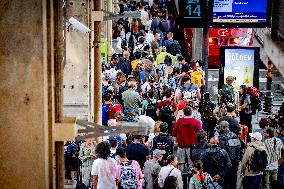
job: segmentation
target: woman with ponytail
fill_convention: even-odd
[[[193,166],[196,173],[191,177],[189,185],[189,189],[202,189],[207,188],[208,185],[214,182],[213,181],[212,177],[208,174],[209,173],[203,172],[203,163],[199,160],[198,160],[194,162]]]

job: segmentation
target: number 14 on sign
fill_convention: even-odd
[[[199,2],[199,0],[188,0],[188,4],[186,8],[187,10],[188,8],[188,12],[189,18],[200,18],[201,16],[201,11],[200,4],[198,4]]]

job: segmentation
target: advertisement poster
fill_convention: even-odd
[[[100,45],[101,49],[101,55],[102,61],[107,61],[107,55],[108,57],[107,52],[107,47],[108,49],[107,44],[108,46],[107,42],[107,38],[101,38],[101,44],[100,42],[101,47]]]
[[[236,78],[234,85],[238,90],[239,86],[244,84],[248,86],[253,86],[254,78],[254,64],[255,60],[254,53],[255,55],[254,49],[225,49],[225,60],[224,75],[224,79],[229,76],[232,76]]]

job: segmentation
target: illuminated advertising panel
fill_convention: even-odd
[[[235,78],[234,86],[239,89],[240,85],[242,85],[253,86],[258,87],[259,79],[259,48],[253,47],[221,47],[220,51],[221,55],[220,59],[221,59],[220,77],[221,81],[220,85],[222,86],[226,77],[231,76]]]
[[[224,78],[225,78],[229,76],[232,76],[236,78],[235,83],[235,87],[239,88],[239,86],[244,84],[248,86],[253,86],[254,66],[254,49],[225,49],[225,59]]]
[[[270,25],[271,15],[271,4],[270,0],[211,0],[211,10],[210,14],[212,19],[210,19],[211,23],[211,27],[219,26],[226,27],[234,26],[235,27],[266,27]]]

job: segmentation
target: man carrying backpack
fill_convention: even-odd
[[[213,136],[210,140],[211,147],[202,154],[201,160],[203,163],[203,167],[205,172],[209,173],[213,178],[213,180],[223,187],[225,178],[227,174],[231,167],[231,162],[230,158],[228,154],[225,150],[220,148],[218,145],[218,138]]]
[[[237,175],[239,164],[241,160],[242,152],[242,147],[240,138],[235,134],[229,130],[229,124],[227,121],[223,121],[221,122],[220,123],[221,131],[219,137],[219,146],[227,152],[230,158],[232,165],[232,167],[228,172],[225,178],[224,188],[227,189],[236,188],[237,180]]]
[[[197,160],[200,160],[203,153],[207,151],[210,147],[210,145],[207,141],[207,133],[204,131],[202,130],[197,133],[197,143],[192,145],[190,149],[190,157],[192,161],[193,162]]]
[[[173,37],[173,33],[171,32],[170,31],[167,35],[167,40],[164,41],[164,46],[166,47],[166,51],[172,55],[176,56],[177,54],[181,54],[181,47],[177,40],[174,40]]]
[[[234,77],[232,76],[228,76],[226,79],[226,84],[223,85],[219,93],[221,97],[221,102],[224,103],[230,102],[234,104],[236,104],[235,99],[235,95],[234,88],[232,84],[234,81]],[[228,102],[223,102],[226,100]]]
[[[177,106],[173,99],[173,93],[171,89],[167,88],[163,93],[164,97],[162,101],[158,102],[158,109],[157,114],[158,114],[160,119],[162,122],[166,122],[168,125],[168,133],[171,134],[172,132],[172,128],[174,117],[174,113],[177,107]]]
[[[243,157],[241,165],[241,174],[244,175],[243,182],[243,189],[262,189],[263,175],[263,170],[264,172],[267,165],[267,155],[265,150],[265,146],[263,142],[261,142],[262,138],[262,135],[258,132],[254,132],[256,133],[251,133],[249,134],[251,138],[251,142],[248,146]]]
[[[165,155],[163,157],[162,165],[166,165],[166,160],[168,156],[168,155],[173,154],[174,142],[174,138],[167,133],[168,129],[168,124],[164,122],[159,126],[160,130],[160,134],[159,135],[154,137],[153,141],[153,145],[152,150],[157,149],[165,151]]]
[[[265,140],[264,143],[268,157],[268,164],[265,170],[264,175],[264,189],[268,189],[273,188],[276,186],[277,182],[278,164],[278,160],[282,157],[281,155],[281,151],[283,148],[283,144],[281,140],[281,139],[275,137],[274,134],[274,129],[270,127],[265,130],[264,135]]]
[[[191,82],[190,78],[187,76],[185,77],[183,77],[182,80],[183,85],[177,90],[176,91],[178,98],[179,99],[180,99],[182,95],[181,93],[183,93],[183,96],[187,96],[187,100],[190,101],[195,101],[199,102],[201,98],[201,94],[199,89],[197,85],[192,83]]]

